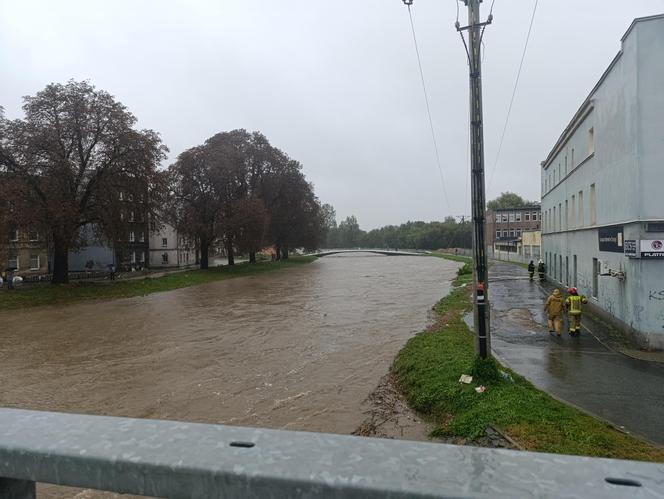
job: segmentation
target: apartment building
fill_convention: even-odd
[[[491,210],[486,210],[486,221],[487,247],[492,248],[497,251],[507,251],[516,252],[519,243],[525,231],[536,231],[540,229],[541,221],[541,214],[539,205],[534,204],[529,206]]]
[[[176,229],[170,225],[163,223],[160,227],[155,224],[151,224],[150,230],[149,249],[149,264],[151,268],[166,267],[187,267],[196,263],[196,254],[194,246],[188,240],[178,233]]]
[[[645,348],[664,349],[664,207],[660,200],[664,176],[664,91],[664,14],[635,19],[623,37],[621,49],[564,130],[541,166],[542,210],[543,225],[542,250],[550,278],[565,286],[575,286],[588,297],[593,308],[613,321],[630,334]]]

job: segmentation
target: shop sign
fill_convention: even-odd
[[[635,258],[639,256],[639,245],[637,240],[624,240],[624,256]]]
[[[623,225],[618,226],[602,227],[598,228],[599,248],[600,251],[623,253]]]
[[[640,252],[641,258],[664,258],[664,240],[640,240]]]

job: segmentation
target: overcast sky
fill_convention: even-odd
[[[237,128],[262,131],[273,144],[301,162],[321,201],[334,205],[339,220],[355,213],[363,229],[413,220],[433,220],[470,213],[467,148],[468,78],[464,49],[455,28],[456,0],[414,0],[413,11],[448,197],[445,201],[433,148],[406,6],[399,0],[327,0],[103,1],[0,0],[0,104],[11,118],[22,117],[22,96],[34,94],[50,82],[85,79],[114,95],[138,117],[140,127],[156,129],[170,149],[170,162],[182,151],[221,131]],[[494,23],[486,29],[483,73],[487,199],[509,189],[529,199],[539,199],[539,162],[545,158],[558,136],[620,48],[620,40],[633,18],[664,12],[664,0],[540,0],[517,94],[499,162],[490,183],[500,137],[535,0],[495,0]],[[481,7],[485,17],[491,2],[485,0]],[[468,15],[460,2],[462,25]]]

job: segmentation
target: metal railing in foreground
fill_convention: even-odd
[[[40,482],[159,497],[190,498],[282,498],[303,497],[348,498],[512,497],[661,497],[664,492],[664,465],[424,443],[321,434],[178,422],[67,414],[0,408],[0,498],[34,498],[35,482]]]

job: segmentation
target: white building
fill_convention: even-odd
[[[574,116],[541,166],[543,235],[542,252],[550,277],[564,285],[574,285],[588,297],[595,310],[610,317],[644,347],[664,349],[664,204],[662,198],[664,183],[664,14],[634,20],[622,39],[621,49]]]
[[[149,249],[149,266],[152,268],[168,268],[193,266],[196,262],[196,254],[194,246],[178,233],[173,226],[165,224],[160,228],[152,224],[150,226]]]

